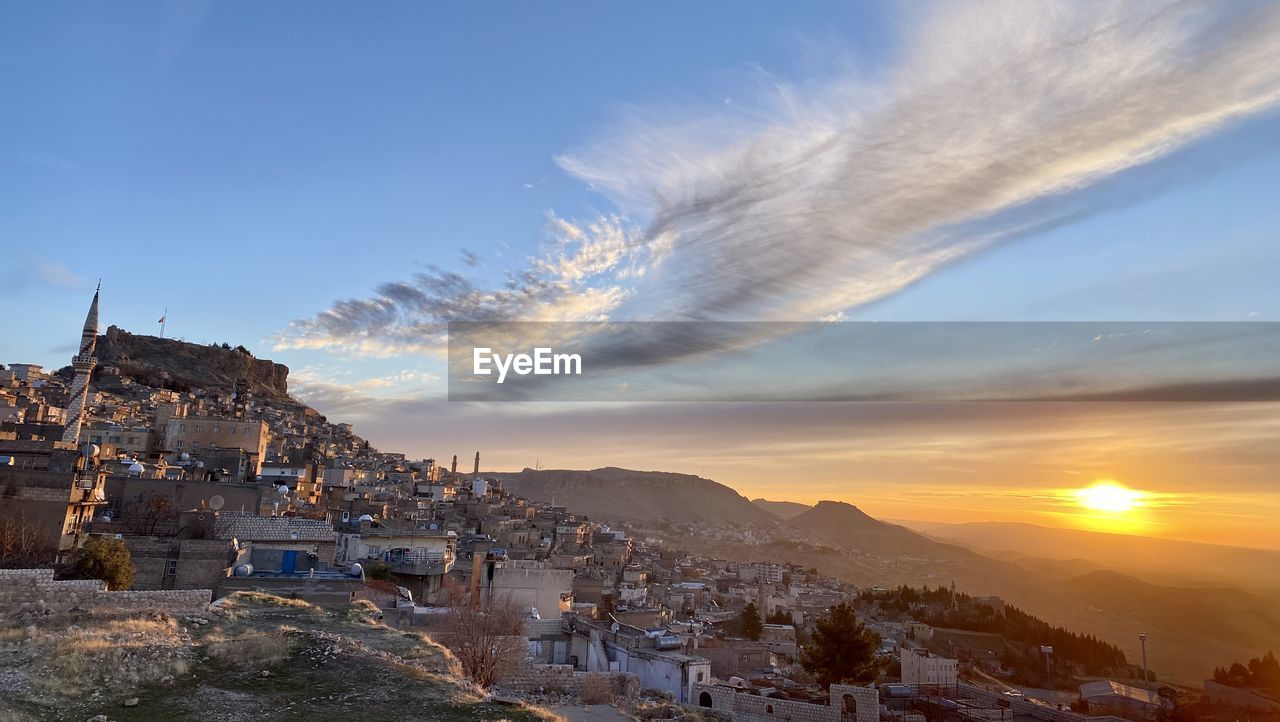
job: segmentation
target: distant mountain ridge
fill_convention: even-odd
[[[777,523],[778,519],[729,487],[714,481],[693,475],[668,472],[631,470],[614,467],[605,467],[588,471],[524,469],[520,472],[486,474],[503,482],[504,487],[517,495],[539,501],[564,505],[574,512],[591,517],[644,522],[669,521],[682,523],[699,522],[745,526],[760,524]]]
[[[812,506],[796,502],[786,501],[773,501],[762,498],[752,499],[752,503],[758,507],[784,520],[788,520],[811,508]]]
[[[989,556],[1021,562],[1025,557],[1062,561],[1083,560],[1165,583],[1196,580],[1230,584],[1257,589],[1280,589],[1280,550],[1249,548],[1044,526],[1023,522],[979,522],[959,523],[904,521],[903,525],[944,541],[965,545]]]

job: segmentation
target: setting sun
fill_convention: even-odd
[[[1114,513],[1126,512],[1142,505],[1143,493],[1129,488],[1110,480],[1099,481],[1088,487],[1076,490],[1075,494],[1077,502],[1082,506],[1091,510]]]

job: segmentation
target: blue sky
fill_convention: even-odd
[[[518,4],[472,7],[399,3],[373,14],[345,4],[264,4],[231,9],[210,3],[52,4],[6,6],[0,26],[0,80],[9,99],[0,110],[0,197],[4,206],[0,235],[28,267],[58,264],[82,279],[105,277],[110,318],[128,328],[149,331],[167,303],[174,332],[191,339],[240,339],[257,348],[293,319],[307,317],[339,297],[360,295],[398,271],[425,263],[462,268],[461,249],[469,247],[485,259],[482,277],[534,250],[548,209],[569,215],[595,212],[608,203],[557,168],[552,157],[589,137],[621,104],[685,98],[721,101],[727,83],[755,63],[787,68],[806,61],[794,51],[804,32],[821,32],[832,22],[856,30],[865,21],[837,8],[780,21],[762,4],[743,3],[728,15],[721,8],[670,6],[667,12],[584,3],[542,7]],[[56,317],[21,316],[11,353],[55,363],[60,342],[36,332]],[[9,298],[17,303],[39,302],[62,319],[75,318],[83,299],[55,297],[34,281]],[[191,292],[195,274],[201,286],[260,286],[264,295],[222,292],[216,305]]]
[[[843,72],[872,78],[894,63],[907,13],[894,6],[813,3],[783,11],[772,3],[637,6],[583,3],[470,7],[393,4],[374,14],[336,3],[223,7],[207,3],[41,4],[6,6],[0,29],[0,79],[9,100],[0,107],[0,234],[24,273],[8,285],[6,304],[37,306],[42,312],[10,317],[9,355],[56,364],[69,341],[48,335],[49,326],[77,318],[84,299],[71,291],[103,276],[110,320],[135,331],[153,330],[162,308],[170,307],[170,332],[194,340],[233,340],[264,351],[288,324],[430,263],[496,284],[544,242],[547,213],[578,220],[616,211],[618,205],[560,167],[555,160],[607,133],[634,107],[690,115],[749,98],[762,82],[810,83]],[[939,271],[853,317],[882,319],[1274,319],[1277,210],[1269,195],[1280,164],[1280,123],[1266,113],[1229,126],[1150,168],[1131,170],[1098,194],[1133,198],[1076,222],[1008,242]],[[295,366],[316,356],[282,350],[274,354]],[[469,268],[464,248],[484,265]]]
[[[352,419],[380,445],[438,457],[469,446],[489,421],[481,410],[444,405],[438,326],[456,319],[1069,320],[1278,320],[1280,105],[1280,10],[1265,1],[1210,7],[1156,3],[459,3],[75,3],[45,2],[0,6],[0,239],[9,272],[0,292],[4,323],[0,360],[65,364],[95,280],[103,278],[102,321],[149,333],[167,306],[170,334],[198,342],[229,341],[291,366],[293,389],[331,415]],[[624,446],[515,438],[521,425],[511,420],[511,452],[495,463],[585,466]],[[669,457],[684,470],[741,476],[748,485],[766,483],[743,454],[709,463],[685,450]],[[774,435],[762,410],[755,434]]]

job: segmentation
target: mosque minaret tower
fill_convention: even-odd
[[[67,409],[67,422],[62,440],[73,444],[78,443],[88,398],[90,377],[97,363],[95,354],[98,331],[98,308],[100,287],[99,283],[85,321],[79,351],[73,358],[74,377],[71,388],[70,400]]]

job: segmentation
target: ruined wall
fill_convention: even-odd
[[[577,696],[582,693],[584,684],[590,687],[594,680],[604,680],[612,689],[614,695],[620,697],[635,697],[639,695],[640,685],[639,679],[636,675],[623,672],[595,672],[575,671],[572,665],[554,664],[546,665],[528,665],[507,675],[496,685],[502,690],[510,692],[537,693],[563,693]]]
[[[24,615],[53,614],[65,612],[75,608],[105,610],[134,611],[154,610],[175,614],[195,614],[205,611],[212,598],[211,590],[137,591],[107,591],[104,582],[97,580],[54,580],[52,569],[23,569],[19,570],[0,570],[0,618],[20,618]]]

